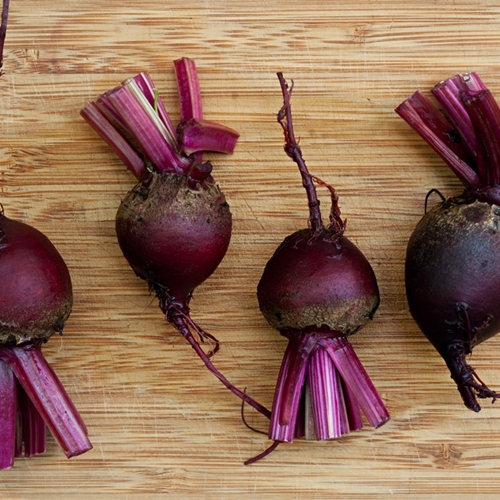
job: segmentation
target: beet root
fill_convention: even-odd
[[[289,87],[282,74],[278,73],[284,103],[277,116],[285,137],[285,152],[297,164],[307,196],[309,211],[309,226],[292,234],[282,242],[266,265],[257,288],[257,296],[262,314],[288,341],[276,384],[268,434],[273,443],[267,450],[246,462],[251,464],[270,454],[281,442],[290,442],[301,437],[312,440],[334,439],[363,426],[361,410],[374,428],[380,427],[390,419],[389,413],[347,338],[359,330],[371,320],[379,304],[379,290],[373,269],[364,255],[344,234],[346,222],[341,219],[337,196],[334,188],[309,173],[299,145],[294,135],[290,102],[293,85]],[[315,184],[329,189],[331,199],[330,222],[324,226]]]
[[[167,302],[163,307],[168,309],[169,301],[183,308],[187,307],[192,291],[212,274],[226,253],[231,238],[231,212],[223,194],[213,181],[198,183],[193,187],[189,187],[187,176],[164,173],[151,175],[144,181],[138,183],[123,199],[116,216],[116,231],[119,244],[125,257],[136,274],[148,282],[150,288],[154,290],[160,299]]]
[[[467,407],[475,411],[480,409],[474,394],[481,398],[496,397],[477,377],[474,371],[466,362],[466,356],[472,352],[473,347],[493,336],[500,330],[500,282],[497,273],[500,250],[500,207],[483,202],[461,203],[445,201],[428,212],[417,226],[408,243],[405,271],[407,295],[410,311],[418,326],[444,359],[461,394]]]
[[[67,266],[61,256],[48,238],[35,228],[21,222],[8,218],[2,213],[0,217],[0,296],[0,344],[17,344],[38,339],[46,341],[54,332],[61,331],[71,311],[73,301],[71,279]]]
[[[370,321],[379,305],[379,291],[375,275],[371,266],[360,250],[348,239],[344,236],[340,239],[326,230],[313,237],[309,228],[297,232],[285,239],[267,264],[258,287],[258,298],[261,311],[272,327],[282,331],[293,329],[319,328],[326,327],[333,332],[341,332],[346,336],[353,334]]]
[[[50,241],[38,230],[26,224],[7,218],[0,209],[0,423],[0,469],[12,467],[15,458],[21,455],[24,447],[24,456],[29,457],[45,452],[46,446],[46,427],[50,430],[68,458],[84,453],[92,448],[87,436],[87,430],[84,423],[54,371],[42,355],[41,346],[56,332],[60,333],[71,311],[73,300],[70,274],[64,260]]]
[[[476,398],[491,398],[494,402],[500,395],[487,387],[465,360],[474,347],[500,331],[500,276],[499,269],[500,235],[498,229],[500,217],[500,106],[476,73],[456,75],[438,84],[431,90],[447,117],[419,90],[399,105],[396,111],[440,156],[466,187],[462,194],[447,199],[434,189],[426,196],[436,191],[443,201],[427,213],[418,224],[408,243],[405,270],[406,292],[411,314],[424,334],[444,359],[467,408],[477,412],[481,409]]]
[[[231,236],[231,215],[228,203],[211,175],[212,163],[203,160],[203,154],[207,151],[231,154],[239,134],[230,128],[203,118],[198,75],[194,61],[185,57],[174,62],[180,104],[180,123],[175,128],[162,102],[151,78],[147,73],[142,73],[123,82],[121,86],[107,92],[81,110],[82,115],[119,156],[140,182],[123,199],[116,216],[116,233],[121,250],[136,275],[146,281],[151,292],[155,293],[166,319],[188,342],[210,371],[232,392],[267,417],[271,412],[228,381],[213,365],[211,358],[219,349],[219,341],[195,323],[190,315],[190,303],[194,290],[215,271],[227,251]],[[198,343],[209,341],[211,349],[206,353]]]

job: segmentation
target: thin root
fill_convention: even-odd
[[[200,339],[200,342],[204,343],[205,339],[210,340],[215,345],[212,350],[207,353],[207,355],[209,358],[219,351],[220,343],[216,337],[203,330],[200,326],[195,323],[189,315],[178,309],[179,314],[182,315],[191,328],[197,333]]]
[[[269,419],[272,413],[266,408],[231,383],[226,378],[213,364],[207,353],[205,353],[190,330],[191,322],[188,323],[185,313],[181,314],[178,308],[173,307],[167,312],[166,317],[169,322],[188,342],[195,351],[206,367],[223,385],[237,396]]]
[[[264,458],[274,451],[282,441],[274,441],[272,445],[268,447],[265,451],[258,455],[244,462],[245,465],[250,465]]]
[[[242,400],[241,407],[241,417],[242,421],[246,427],[254,432],[261,434],[267,435],[268,433],[267,431],[263,431],[255,428],[248,423],[245,417],[244,410],[245,406],[245,402],[246,401]],[[242,390],[246,395],[246,388]]]

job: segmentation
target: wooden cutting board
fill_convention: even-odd
[[[43,349],[86,421],[95,449],[68,462],[51,437],[46,454],[29,460],[18,459],[13,469],[0,472],[0,499],[88,499],[223,499],[498,498],[500,483],[500,408],[486,403],[479,415],[466,410],[440,358],[420,333],[409,314],[404,292],[403,270],[406,241],[423,212],[425,193],[436,187],[447,196],[460,192],[460,184],[437,157],[392,110],[417,88],[428,91],[436,82],[460,72],[477,71],[493,92],[500,96],[500,7],[492,0],[417,1],[220,1],[12,0],[5,54],[4,74],[0,79],[0,200],[7,215],[33,224],[52,239],[68,263],[74,281],[75,305],[62,338],[53,338]],[[234,156],[212,155],[215,177],[225,192],[234,216],[234,232],[229,252],[217,271],[196,293],[191,307],[196,321],[222,341],[214,362],[232,381],[269,407],[286,341],[268,326],[258,310],[255,289],[266,261],[284,236],[306,225],[307,207],[296,166],[284,155],[282,131],[274,118],[282,102],[276,71],[295,81],[293,104],[296,131],[311,172],[337,187],[348,235],[368,256],[378,277],[382,302],[374,321],[351,340],[391,412],[392,420],[378,431],[368,427],[335,442],[297,442],[283,446],[261,463],[245,468],[243,461],[263,451],[269,443],[265,435],[250,431],[242,424],[239,401],[209,374],[184,340],[168,326],[144,284],[134,276],[121,254],[114,235],[114,216],[120,200],[135,182],[124,166],[79,116],[79,109],[100,93],[143,70],[150,72],[175,122],[178,112],[172,60],[186,55],[197,61],[206,117],[237,129],[241,136]],[[472,362],[485,382],[500,390],[500,339],[492,339],[475,350]],[[249,409],[245,415],[250,424],[265,431],[266,422]],[[320,193],[327,210],[328,193]]]

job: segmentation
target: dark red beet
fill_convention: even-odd
[[[336,438],[348,432],[362,428],[361,409],[373,427],[379,427],[389,420],[389,414],[347,339],[371,320],[379,304],[379,292],[375,274],[362,252],[344,236],[345,223],[341,220],[337,197],[334,189],[308,172],[299,146],[294,136],[290,101],[293,86],[289,89],[282,74],[278,73],[285,104],[277,116],[285,134],[285,151],[298,165],[309,202],[309,228],[297,231],[283,241],[266,265],[257,290],[260,309],[268,322],[289,340],[277,380],[268,437],[275,442],[262,453],[246,462],[253,463],[272,452],[280,442],[290,442],[297,437],[320,440]],[[332,204],[329,226],[323,224],[314,182],[330,190]]]
[[[373,270],[361,251],[349,240],[344,236],[340,238],[325,229],[317,236],[312,236],[310,228],[295,233],[284,240],[266,266],[258,287],[258,297],[261,310],[271,326],[279,330],[315,328],[327,327],[346,336],[353,334],[371,320],[379,304],[379,295],[377,283]]]
[[[161,296],[168,292],[168,299],[183,308],[187,307],[192,291],[209,277],[216,269],[227,251],[231,235],[231,212],[223,194],[211,178],[190,188],[186,176],[165,173],[152,176],[136,185],[126,196],[119,207],[116,218],[116,230],[119,243],[124,255],[135,272],[149,283],[151,287]]]
[[[208,148],[225,153],[232,153],[238,135],[235,131],[202,118],[200,89],[194,61],[184,58],[174,62],[179,92],[181,121],[176,132],[148,74],[142,73],[103,95],[82,110],[82,115],[110,145],[140,181],[123,199],[116,216],[116,232],[121,250],[135,273],[146,281],[159,300],[160,307],[169,323],[184,336],[208,368],[228,389],[263,414],[269,416],[270,412],[228,381],[214,366],[210,358],[220,348],[217,339],[202,329],[191,319],[189,307],[193,291],[215,271],[227,251],[231,235],[231,214],[224,196],[211,176],[212,164],[202,161],[202,152]],[[205,354],[195,335],[202,341],[209,340],[213,346],[213,350]]]
[[[17,344],[38,339],[46,341],[56,331],[62,331],[65,322],[71,311],[73,298],[70,275],[65,263],[51,242],[38,230],[28,225],[8,218],[2,213],[0,217],[0,297],[0,344]]]
[[[60,334],[71,311],[73,300],[70,274],[64,261],[54,246],[41,232],[26,224],[7,218],[0,203],[0,470],[12,467],[15,459],[23,454],[27,458],[45,452],[47,426],[68,458],[84,453],[92,448],[84,423],[58,378],[41,353],[41,347],[57,330]],[[4,0],[1,14],[0,37],[0,77],[2,74],[4,45],[6,36],[9,1]]]
[[[14,458],[21,455],[23,441],[25,457],[30,457],[45,451],[46,442],[45,435],[47,425],[68,458],[85,452],[92,448],[87,436],[86,427],[58,378],[41,354],[41,345],[56,332],[62,333],[63,326],[71,311],[73,298],[70,275],[64,260],[46,236],[29,225],[7,218],[1,210],[0,216],[0,393],[2,397],[0,403],[0,469],[8,468],[13,465]]]
[[[500,109],[489,92],[476,74],[458,75],[437,85],[432,92],[450,116],[446,121],[431,102],[419,91],[407,99],[396,110],[440,155],[461,180],[466,188],[463,194],[443,201],[427,213],[418,224],[408,243],[405,271],[406,291],[411,314],[422,331],[446,362],[466,406],[475,411],[481,410],[476,398],[495,398],[499,397],[481,381],[466,359],[474,347],[500,331],[500,275],[499,271],[500,239],[499,227],[500,217],[499,198],[500,170]]]

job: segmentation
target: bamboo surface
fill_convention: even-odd
[[[0,200],[7,215],[34,225],[50,237],[68,263],[73,279],[75,304],[62,338],[53,337],[43,349],[85,420],[95,449],[68,461],[50,436],[46,454],[30,459],[17,459],[13,469],[0,472],[0,499],[301,499],[494,499],[500,496],[500,407],[485,402],[479,415],[465,409],[442,361],[412,321],[405,298],[403,276],[406,241],[424,210],[424,195],[435,187],[448,197],[461,191],[458,180],[428,147],[392,110],[417,88],[427,92],[436,82],[460,72],[477,71],[494,94],[500,95],[500,6],[497,1],[320,0],[298,1],[185,0],[181,2],[141,0],[12,0],[0,89]],[[79,109],[104,91],[143,70],[151,74],[174,121],[179,117],[172,61],[183,56],[196,59],[206,117],[237,129],[241,135],[233,156],[213,155],[214,173],[230,204],[235,224],[229,252],[215,273],[197,290],[191,305],[194,319],[223,344],[213,363],[232,381],[269,408],[286,340],[268,326],[258,308],[255,292],[264,265],[282,239],[307,224],[307,204],[296,167],[283,153],[283,136],[275,116],[282,103],[276,71],[295,81],[293,105],[295,129],[311,172],[337,187],[348,236],[361,248],[374,267],[381,291],[381,304],[373,322],[352,338],[354,347],[388,407],[393,420],[378,430],[366,427],[337,441],[284,444],[261,463],[246,467],[243,462],[269,446],[266,436],[247,429],[242,423],[239,401],[208,373],[186,342],[167,324],[144,283],[135,277],[121,254],[114,233],[114,215],[122,197],[135,184],[132,175],[80,117]],[[476,348],[471,362],[486,383],[500,390],[500,337]],[[256,428],[266,430],[266,422],[250,409],[245,418]],[[326,216],[329,195],[320,191]]]

